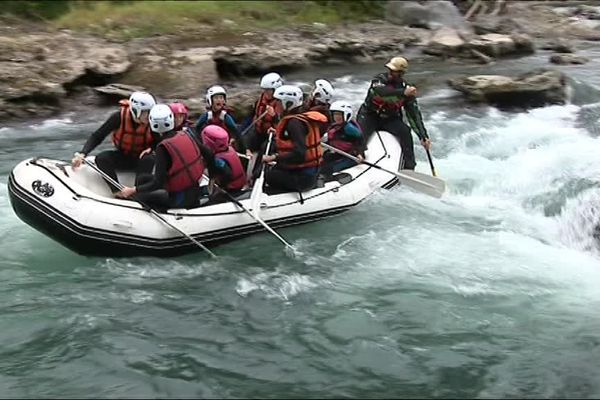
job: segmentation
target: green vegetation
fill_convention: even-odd
[[[312,1],[138,1],[104,1],[54,0],[52,1],[7,1],[3,3],[2,14],[10,14],[27,18],[48,21],[54,27],[125,38],[141,37],[159,34],[169,34],[187,32],[201,32],[210,29],[224,32],[237,33],[253,28],[269,28],[317,22],[331,25],[369,20],[383,17],[385,1],[381,0],[367,1],[334,1],[330,0]]]

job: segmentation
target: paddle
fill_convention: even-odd
[[[443,194],[445,190],[445,182],[441,179],[410,170],[402,170],[402,172],[397,172],[386,169],[378,165],[363,160],[362,163],[374,168],[384,171],[396,176],[400,181],[402,183],[409,187],[433,197],[440,198]],[[347,157],[361,164],[361,162],[358,158],[348,153],[326,143],[320,142],[324,147]]]
[[[246,134],[254,125],[266,115],[268,111],[265,111],[260,115],[247,127],[240,133],[240,136],[242,136]]]
[[[179,228],[170,223],[154,210],[141,201],[134,200],[143,206],[145,210],[151,213],[155,217],[173,229],[189,239],[193,243],[209,254],[211,257],[216,258],[216,255],[200,242],[195,239],[188,234],[183,231]],[[114,186],[121,190],[123,189],[123,185],[113,179],[101,170],[92,162],[84,158],[83,161]]]
[[[266,223],[259,216],[252,213],[238,200],[227,191],[215,183],[214,182],[214,186],[223,193],[233,202],[241,209],[248,214],[285,245],[287,249],[295,253],[295,248],[291,245]]]
[[[260,210],[259,203],[263,193],[262,187],[264,182],[265,166],[261,159],[260,161],[261,163],[260,168],[260,172],[259,176],[255,182],[252,191],[250,201],[251,209],[254,215],[257,217]],[[273,129],[269,135],[265,153],[267,156],[269,153],[273,136]]]
[[[425,148],[429,163],[432,173],[432,174],[435,178],[437,175],[435,171],[435,168],[432,161],[432,157],[429,149]]]

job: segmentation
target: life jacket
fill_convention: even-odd
[[[327,116],[328,118],[330,105],[322,103],[318,103],[313,100],[308,104],[307,111],[316,111],[321,113],[325,115],[326,118]]]
[[[219,113],[215,113],[211,110],[207,111],[207,120],[205,126],[208,125],[216,125],[221,127],[227,131],[227,127],[225,123],[225,118],[227,114],[226,110],[222,109]]]
[[[306,150],[304,163],[291,165],[287,164],[282,166],[282,168],[291,169],[297,169],[317,167],[322,163],[323,149],[320,143],[321,135],[320,124],[327,124],[327,119],[322,113],[315,111],[308,111],[303,113],[290,115],[283,117],[276,128],[276,144],[278,153],[282,154],[287,154],[293,151],[294,147],[294,143],[288,135],[285,129],[288,122],[292,119],[297,119],[305,123],[308,129],[308,132],[305,138]]]
[[[246,174],[243,167],[240,159],[237,153],[233,147],[229,146],[228,145],[228,149],[224,151],[215,154],[215,158],[219,158],[223,160],[228,164],[232,171],[232,176],[231,180],[227,183],[226,188],[228,190],[241,190],[246,183]]]
[[[170,193],[182,191],[198,185],[198,182],[202,176],[204,171],[204,162],[198,146],[193,138],[187,133],[180,131],[172,137],[161,141],[160,146],[164,146],[171,158],[171,166],[169,170],[165,189]]]
[[[371,100],[370,108],[377,112],[378,114],[389,115],[395,115],[399,114],[404,104],[404,99],[393,96],[385,96],[374,95]],[[396,89],[400,89],[406,87],[406,83],[404,81],[396,82],[392,82],[386,76],[385,81],[385,86],[389,88]]]
[[[119,103],[121,107],[120,112],[120,116],[121,122],[119,128],[112,133],[112,141],[116,148],[125,154],[129,156],[137,158],[141,152],[151,146],[154,140],[149,124],[138,124],[134,122],[130,110],[128,100],[121,100]]]
[[[344,129],[347,124],[352,124],[360,130],[360,127],[353,121],[350,121],[339,124],[332,124],[327,132],[327,143],[332,146],[349,153],[353,153],[355,145],[354,143],[344,139]]]
[[[265,95],[263,92],[256,104],[254,114],[253,121],[257,121],[255,124],[255,133],[260,134],[266,135],[268,129],[275,126],[275,122],[274,121],[277,116],[282,114],[283,110],[280,102],[277,102],[277,99],[273,98],[271,100],[267,100]],[[275,109],[276,116],[271,116],[267,113],[261,120],[257,120],[266,110],[268,105]]]

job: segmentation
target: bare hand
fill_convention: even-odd
[[[267,133],[269,134],[273,133],[274,135],[276,132],[275,128],[271,127],[267,129]]]
[[[274,155],[263,155],[262,160],[265,163],[271,163],[275,161],[276,160],[276,156]]]
[[[85,158],[85,155],[81,153],[75,153],[74,157],[72,160],[72,167],[75,168],[79,168],[83,162]]]
[[[357,155],[358,163],[362,163],[364,161],[364,157],[360,154]]]
[[[421,140],[421,143],[426,150],[430,150],[431,146],[431,142],[429,138],[426,138]]]
[[[417,91],[416,87],[412,86],[407,86],[404,92],[404,95],[408,97],[416,97],[417,95]]]
[[[266,107],[267,115],[273,117],[277,114],[276,113],[273,107],[269,105]]]
[[[115,194],[116,197],[126,199],[132,197],[136,192],[136,188],[134,187],[124,187],[121,191]]]
[[[152,152],[152,149],[150,148],[148,148],[146,149],[140,153],[139,158],[140,159],[141,159],[146,155]]]

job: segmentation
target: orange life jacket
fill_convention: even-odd
[[[287,154],[293,151],[294,147],[294,143],[287,134],[285,129],[288,122],[292,119],[297,119],[305,123],[308,129],[308,132],[305,138],[306,150],[304,162],[292,165],[286,164],[281,167],[288,169],[299,169],[306,168],[317,167],[322,163],[323,149],[320,142],[321,138],[321,125],[327,123],[327,119],[322,113],[315,111],[308,111],[303,113],[284,116],[277,126],[275,135],[277,150],[281,155]]]
[[[119,103],[121,107],[120,114],[121,123],[119,127],[112,135],[112,141],[116,148],[125,154],[137,158],[141,152],[151,146],[154,140],[148,123],[142,124],[135,123],[131,114],[128,100],[121,100]]]
[[[277,101],[277,99],[273,98],[269,100],[266,97],[263,92],[256,104],[254,116],[253,121],[258,121],[255,124],[255,133],[260,134],[266,135],[269,128],[274,127],[275,123],[274,121],[277,116],[282,114],[283,110],[280,102]],[[274,108],[276,115],[271,117],[268,113],[261,119],[257,120],[266,110],[268,105]]]

